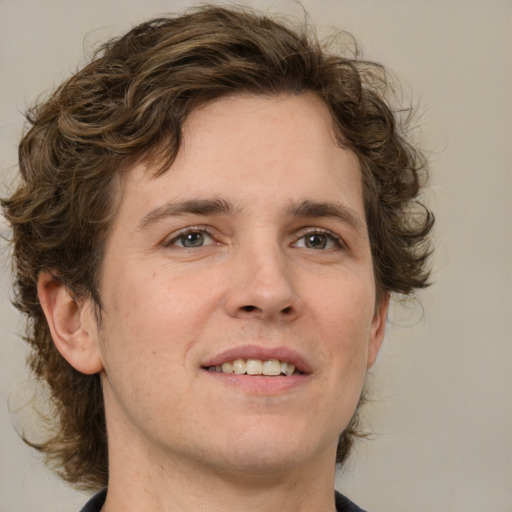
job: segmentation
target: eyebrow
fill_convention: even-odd
[[[321,217],[338,219],[349,225],[362,235],[366,233],[367,228],[365,223],[355,210],[339,203],[327,202],[319,202],[306,200],[295,204],[292,204],[289,211],[294,216],[309,218],[321,218]]]
[[[152,224],[169,217],[173,217],[188,214],[192,214],[206,216],[216,214],[228,214],[233,212],[234,208],[232,204],[224,199],[220,198],[215,198],[211,199],[193,199],[176,202],[169,202],[150,211],[140,222],[138,226],[138,230],[143,230]]]
[[[205,216],[212,215],[226,215],[232,213],[237,210],[232,203],[222,198],[212,198],[210,199],[193,199],[175,202],[169,202],[155,208],[143,217],[138,226],[138,230],[144,230],[150,225],[166,218],[189,214]],[[305,200],[295,203],[291,203],[288,209],[289,214],[296,217],[311,218],[333,218],[338,219],[346,223],[355,229],[359,234],[363,235],[366,231],[366,226],[357,213],[352,209],[339,203]]]

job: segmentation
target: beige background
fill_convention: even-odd
[[[432,152],[432,193],[428,198],[437,213],[435,285],[421,296],[421,306],[392,314],[385,347],[372,379],[375,401],[367,409],[368,424],[374,433],[374,440],[361,443],[337,484],[341,489],[370,512],[484,511],[489,510],[512,511],[512,298],[512,185],[511,181],[512,89],[512,2],[503,0],[303,0],[303,4],[322,32],[333,26],[355,33],[367,58],[383,62],[403,78],[406,95],[411,89],[424,114],[420,120],[423,144]],[[16,142],[22,127],[21,111],[42,91],[51,87],[70,73],[95,42],[121,33],[140,20],[165,12],[174,11],[195,2],[167,0],[43,0],[0,0],[0,168],[2,185],[9,181],[16,159]],[[2,249],[0,308],[0,512],[60,512],[77,510],[85,497],[69,490],[39,464],[14,431],[6,400],[17,404],[26,391],[23,342],[17,336],[23,325],[10,304],[7,255]],[[244,3],[299,17],[303,14],[295,1],[253,1]]]

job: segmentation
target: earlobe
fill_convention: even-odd
[[[375,362],[384,339],[387,317],[390,299],[390,294],[387,293],[381,297],[376,307],[373,319],[372,320],[371,330],[368,348],[367,361],[367,368],[372,367]]]
[[[48,324],[56,348],[67,361],[77,370],[85,374],[92,374],[100,372],[103,368],[99,347],[96,321],[90,298],[83,301],[76,300],[65,285],[48,272],[44,272],[39,275],[38,282],[38,296]]]

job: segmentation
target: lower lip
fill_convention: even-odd
[[[208,375],[218,381],[247,393],[257,395],[274,395],[293,390],[305,384],[309,379],[309,375],[305,374],[297,374],[289,376],[267,376],[261,375],[253,376],[245,374],[233,374],[218,372],[211,372],[204,370]]]

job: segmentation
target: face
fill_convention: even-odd
[[[315,96],[307,95],[296,97],[235,96],[216,101],[194,112],[184,126],[184,144],[172,168],[156,179],[143,163],[129,172],[122,186],[122,200],[105,249],[100,281],[100,293],[104,308],[101,328],[96,332],[98,357],[101,364],[111,450],[121,443],[142,461],[158,459],[160,464],[185,462],[226,471],[266,471],[321,461],[334,465],[337,438],[351,418],[358,401],[367,367],[373,363],[383,336],[386,304],[377,305],[369,242],[364,215],[360,169],[356,155],[336,145],[327,108]]]

